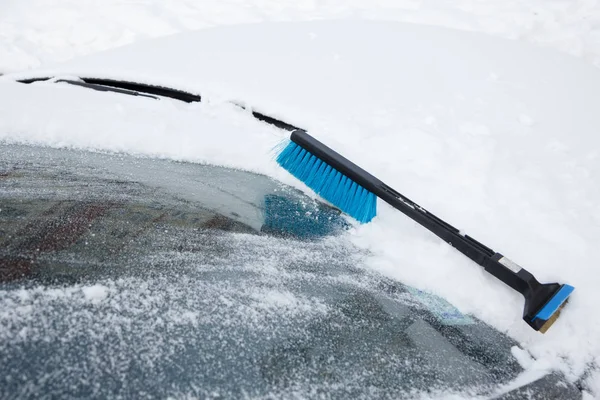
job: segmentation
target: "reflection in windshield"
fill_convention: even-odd
[[[360,266],[365,255],[349,244],[342,234],[345,224],[339,213],[267,178],[244,172],[214,167],[111,155],[4,145],[0,173],[0,372],[0,397],[48,398],[141,397],[330,397],[339,398],[414,397],[417,392],[458,391],[465,393],[487,393],[497,384],[513,378],[520,370],[509,352],[514,343],[475,319],[466,317],[446,303],[369,272]]]

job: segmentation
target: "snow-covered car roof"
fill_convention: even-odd
[[[255,24],[196,31],[138,43],[74,60],[54,67],[8,75],[10,79],[18,77],[69,75],[120,79],[184,89],[211,97],[240,101],[312,130],[327,131],[325,123],[335,121],[336,125],[383,130],[402,126],[397,123],[424,118],[424,124],[442,124],[446,130],[460,130],[463,123],[471,119],[485,126],[461,128],[475,134],[489,134],[491,128],[506,128],[506,132],[521,131],[536,123],[550,127],[562,121],[561,112],[571,115],[569,128],[591,117],[578,103],[599,101],[600,85],[596,69],[568,56],[517,42],[452,30],[408,24],[361,21],[319,21],[314,22]]]

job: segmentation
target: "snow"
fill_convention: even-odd
[[[376,221],[353,229],[352,241],[374,253],[368,266],[414,286],[443,296],[464,312],[472,313],[517,339],[536,359],[530,369],[559,368],[575,381],[592,363],[600,363],[600,322],[596,308],[600,275],[596,270],[594,252],[600,236],[600,207],[598,143],[600,78],[593,65],[600,65],[600,10],[595,1],[456,1],[453,5],[440,1],[353,1],[349,2],[275,1],[138,2],[33,0],[26,3],[8,0],[0,8],[0,73],[42,66],[49,70],[105,76],[128,76],[209,94],[209,103],[193,104],[135,99],[115,94],[102,94],[64,85],[39,83],[26,88],[11,82],[0,82],[0,139],[131,153],[232,166],[267,174],[297,187],[304,187],[274,165],[270,151],[285,135],[250,119],[247,113],[221,101],[233,98],[298,124],[421,205],[527,268],[542,281],[560,281],[577,288],[562,316],[545,336],[532,331],[521,319],[522,298],[395,210],[380,204]],[[195,55],[209,58],[208,66],[195,64],[192,57],[173,75],[171,63],[148,59],[158,44],[143,40],[193,29],[250,22],[319,19],[334,17],[405,21],[482,32],[520,41],[508,42],[487,37],[407,25],[402,27],[424,58],[434,56],[438,62],[423,70],[422,59],[402,56],[393,51],[369,80],[355,82],[352,76],[367,76],[374,66],[355,57],[370,48],[368,42],[354,41],[353,46],[330,51],[337,37],[324,25],[291,29],[295,47],[275,36],[247,42],[248,57],[243,65],[228,63],[232,54],[219,48],[236,48],[236,30],[213,30],[193,38],[202,42]],[[52,63],[136,41],[143,52],[120,64],[129,49],[116,50],[112,55],[76,60],[66,68]],[[593,396],[600,396],[600,373],[594,372],[585,380]],[[319,55],[319,70],[310,67],[315,59],[298,59],[294,50]],[[285,73],[290,65],[316,80],[292,79]],[[108,293],[102,289],[87,288],[91,300],[102,300]],[[267,64],[280,65],[283,70],[260,77]],[[306,86],[323,87],[318,95],[304,96]],[[288,49],[269,59],[273,51],[267,41]],[[400,37],[390,46],[393,50],[410,45]],[[146,76],[133,61],[154,66]],[[425,71],[426,80],[399,71]],[[522,46],[518,42],[536,43],[547,49]],[[167,37],[162,47],[177,53]],[[431,46],[445,39],[454,47]],[[556,50],[583,58],[579,61],[559,54]],[[267,77],[273,80],[273,86],[261,85]],[[275,304],[286,299],[274,295]],[[218,47],[209,45],[218,37]],[[469,58],[462,62],[457,53]]]
[[[252,22],[339,18],[359,18],[411,22],[493,34],[501,37],[523,40],[550,47],[584,58],[593,63],[600,63],[600,10],[595,0],[533,0],[525,2],[514,0],[457,0],[453,2],[438,0],[421,1],[413,0],[360,0],[344,1],[336,0],[317,2],[313,0],[177,0],[166,2],[143,0],[133,2],[120,0],[4,0],[0,10],[0,70],[5,72],[40,66],[49,62],[63,61],[78,55],[87,54],[129,43],[178,32],[210,27]]]
[[[94,304],[100,303],[102,301],[107,298],[108,294],[108,289],[106,286],[99,284],[95,284],[95,285],[84,287],[81,289],[86,300]]]

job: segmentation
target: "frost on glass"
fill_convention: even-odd
[[[339,398],[414,397],[418,392],[484,394],[521,371],[509,350],[515,343],[470,317],[458,325],[438,316],[441,302],[415,295],[415,291],[368,271],[361,261],[369,255],[355,248],[344,238],[345,220],[337,211],[263,176],[223,168],[106,154],[3,145],[0,163],[0,386],[0,397],[59,398],[123,397],[317,397],[322,394]]]

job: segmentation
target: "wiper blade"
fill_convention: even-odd
[[[170,88],[134,82],[97,78],[79,78],[85,83],[133,91],[146,94],[174,99],[189,103],[197,102],[201,102],[201,96],[196,94]]]
[[[74,84],[96,90],[105,91],[111,91],[126,94],[138,93],[135,95],[149,95],[154,98],[163,97],[171,98],[189,103],[201,101],[201,96],[199,95],[174,89],[135,82],[115,80],[111,79],[93,78],[86,78],[78,77],[78,80],[61,79],[56,82],[64,82]],[[45,81],[53,78],[50,77],[38,77],[36,78],[22,79],[17,82],[28,84],[36,82]]]
[[[65,79],[57,80],[57,82],[64,82],[100,91],[110,91],[125,94],[155,98],[164,97],[174,99],[188,103],[201,102],[201,96],[196,94],[170,88],[139,83],[135,82],[96,78],[84,78],[78,77],[80,80],[71,80]],[[284,130],[291,132],[300,128],[262,113],[252,110],[252,116],[256,119]],[[36,78],[22,79],[18,81],[27,84],[52,79],[49,77],[40,77]],[[247,108],[243,106],[234,102],[233,104],[243,109]]]
[[[158,99],[158,97],[152,95],[141,93],[136,91],[118,88],[116,87],[106,86],[98,84],[88,83],[84,81],[80,81],[64,79],[56,80],[57,83],[67,83],[73,85],[87,88],[98,91],[107,92],[114,92],[128,95],[145,97],[154,99]]]

